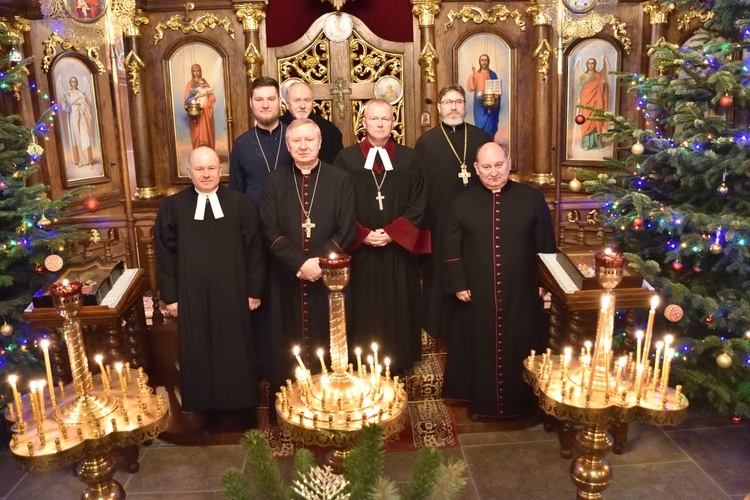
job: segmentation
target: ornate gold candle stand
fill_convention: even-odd
[[[19,466],[27,470],[47,471],[57,467],[79,462],[76,472],[81,480],[88,485],[82,495],[82,499],[103,498],[125,498],[125,493],[121,485],[113,479],[116,467],[112,454],[113,450],[139,444],[153,439],[168,426],[168,408],[161,394],[156,395],[147,384],[147,377],[141,368],[132,374],[129,365],[116,364],[118,381],[111,380],[103,373],[94,377],[89,371],[81,328],[77,315],[83,305],[80,282],[65,283],[53,285],[51,291],[57,312],[65,318],[63,327],[70,360],[73,383],[64,388],[61,384],[57,394],[52,387],[46,394],[41,390],[19,397],[20,418],[18,412],[6,411],[6,419],[13,422],[10,448]]]
[[[673,426],[682,422],[687,415],[688,401],[678,386],[674,390],[668,387],[669,358],[665,353],[664,373],[659,373],[659,360],[658,347],[653,377],[647,355],[649,346],[644,346],[645,356],[638,358],[638,364],[631,360],[615,367],[610,355],[615,307],[613,289],[621,282],[624,260],[620,254],[597,254],[597,276],[605,291],[603,295],[593,353],[586,347],[576,359],[568,348],[556,364],[550,349],[543,355],[532,353],[524,362],[524,380],[533,387],[543,411],[556,418],[585,426],[577,436],[576,441],[581,453],[574,460],[570,468],[571,479],[576,486],[578,499],[599,499],[612,480],[612,469],[605,456],[612,448],[613,440],[606,430],[610,426],[636,421],[658,426]]]
[[[364,426],[370,424],[377,424],[382,427],[384,439],[396,434],[403,429],[407,399],[403,383],[399,382],[398,377],[391,378],[387,363],[385,375],[378,369],[377,352],[368,374],[366,365],[359,363],[356,371],[348,362],[343,290],[349,281],[350,257],[332,255],[325,259],[320,259],[324,282],[329,289],[330,323],[331,373],[325,366],[322,353],[318,353],[321,361],[322,373],[312,376],[294,349],[299,365],[295,384],[289,379],[276,395],[275,407],[280,425],[293,441],[334,449],[328,456],[328,464],[339,474],[343,469],[343,460],[358,439]]]

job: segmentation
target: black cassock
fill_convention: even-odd
[[[342,134],[340,130],[331,122],[316,114],[312,113],[308,117],[320,128],[322,141],[319,156],[320,160],[326,163],[333,163],[336,157],[343,147]],[[288,111],[280,117],[280,121],[288,125],[296,118]]]
[[[350,179],[346,173],[326,163],[321,163],[305,176],[294,165],[281,167],[268,176],[260,209],[265,238],[271,257],[269,284],[269,299],[272,329],[269,371],[269,382],[272,395],[287,378],[293,379],[296,365],[292,350],[296,344],[302,349],[302,355],[308,369],[314,368],[313,362],[317,362],[316,350],[323,347],[328,354],[330,344],[328,290],[321,280],[311,282],[297,278],[296,274],[307,259],[346,252],[355,235],[354,198]],[[308,238],[302,225],[306,219],[300,204],[300,197],[314,225]]]
[[[458,194],[479,183],[473,166],[478,148],[492,139],[486,132],[470,124],[464,124],[454,127],[443,125],[444,134],[440,125],[423,134],[417,142],[415,148],[421,160],[427,195],[427,207],[425,215],[425,227],[431,231],[432,252],[424,264],[424,273],[422,315],[422,326],[431,335],[437,337],[466,322],[454,308],[454,301],[444,293],[441,271],[441,251],[440,244],[444,223],[453,200]],[[464,147],[466,143],[466,170],[472,175],[467,180],[468,184],[464,185],[462,178],[458,177],[461,163],[456,154],[463,160]],[[444,135],[446,134],[456,152],[455,155]]]
[[[521,415],[534,405],[533,393],[522,377],[522,362],[532,348],[540,352],[546,346],[542,302],[539,296],[535,270],[537,252],[555,252],[555,241],[550,212],[542,194],[531,187],[509,181],[500,193],[493,193],[480,185],[469,189],[455,198],[445,224],[443,242],[443,261],[446,290],[454,295],[453,300],[463,309],[468,310],[470,321],[460,329],[450,332],[443,394],[447,397],[472,400],[471,411],[481,416],[511,417]],[[455,293],[463,290],[471,290],[471,302],[464,303],[455,298]]]
[[[429,252],[429,234],[420,230],[426,199],[419,159],[412,149],[395,144],[395,156],[391,160],[394,170],[376,174],[364,168],[365,158],[362,147],[358,144],[342,150],[334,164],[349,173],[353,181],[356,203],[357,237],[353,246],[350,288],[353,304],[348,333],[350,352],[356,345],[368,351],[373,340],[379,344],[380,360],[389,355],[392,361],[391,371],[398,373],[409,368],[421,357],[419,264],[417,253]],[[384,247],[375,247],[362,243],[370,231],[382,228],[394,241]],[[381,187],[383,210],[379,209],[374,175]]]
[[[243,194],[220,186],[216,192],[225,217],[215,220],[210,204],[206,205],[204,220],[194,220],[198,195],[193,186],[165,199],[160,205],[155,225],[154,236],[161,295],[165,303],[178,302],[178,320],[180,344],[180,368],[182,403],[183,409],[193,411],[242,409],[257,406],[257,380],[248,297],[260,298],[264,288],[265,264],[261,229],[256,209],[249,198]]]

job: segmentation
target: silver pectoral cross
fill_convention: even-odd
[[[377,192],[377,196],[375,197],[378,202],[379,208],[379,210],[383,211],[383,201],[385,198],[381,193],[381,192],[379,189]]]
[[[301,227],[305,230],[306,234],[306,238],[310,238],[312,229],[316,227],[316,225],[315,224],[311,222],[310,218],[308,217],[302,225],[301,223]]]
[[[468,184],[468,180],[471,176],[471,173],[467,170],[467,166],[463,164],[460,166],[461,170],[461,171],[458,175],[458,177],[462,179],[465,186]]]

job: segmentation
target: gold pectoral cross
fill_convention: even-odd
[[[311,222],[309,216],[301,226],[305,231],[306,235],[306,238],[310,238],[312,229],[316,227],[316,225],[315,224]]]
[[[339,77],[336,81],[333,87],[330,92],[331,95],[335,96],[335,100],[339,110],[339,114],[341,119],[345,118],[346,104],[344,100],[344,96],[353,93],[347,82],[343,77]]]
[[[461,171],[458,175],[458,177],[462,179],[465,186],[468,184],[468,180],[471,176],[471,173],[467,170],[467,166],[463,164],[460,166],[461,170]]]

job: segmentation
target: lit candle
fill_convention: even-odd
[[[100,369],[104,390],[107,391],[110,389],[110,384],[103,363],[103,356],[99,354],[95,356],[95,360],[98,365]]]
[[[662,387],[662,391],[666,391],[668,384],[669,374],[671,365],[671,361],[674,355],[674,348],[669,348],[668,350],[665,346],[664,355],[664,361],[662,377],[661,383]]]
[[[19,423],[23,425],[23,410],[21,400],[17,388],[17,380],[19,378],[15,375],[11,375],[8,377],[8,381],[11,386],[13,396],[17,414],[18,414]]]
[[[584,344],[585,350],[585,354],[588,356],[592,355],[591,354],[590,350],[592,346],[592,342],[590,341],[586,341]]]
[[[384,361],[386,369],[385,372],[386,380],[387,382],[390,378],[390,360],[387,356]]]
[[[644,371],[644,367],[643,363],[636,366],[636,403],[640,402],[642,382]]]
[[[660,370],[660,361],[661,351],[663,347],[664,343],[660,341],[656,343],[656,348],[654,368],[654,374],[652,384],[654,387],[656,384],[659,376]]]
[[[372,343],[371,347],[373,352],[374,358],[374,365],[378,365],[378,346],[376,343]]]
[[[358,372],[361,377],[362,373],[362,367],[361,354],[361,350],[358,346],[356,349],[355,347],[355,353],[357,358],[358,368]]]
[[[605,374],[606,386],[605,395],[609,397],[610,391],[610,372],[611,340],[606,338],[604,345]]]
[[[37,381],[31,381],[29,385],[30,390],[29,397],[29,401],[32,409],[32,413],[38,426],[40,421],[38,410],[37,397],[36,398]]]
[[[303,373],[307,373],[307,371],[303,362],[299,354],[300,354],[300,349],[296,344],[293,348],[293,352],[296,359],[298,363],[300,368],[302,369]]]
[[[327,369],[325,365],[324,357],[324,350],[320,347],[317,351],[317,355],[319,358],[321,366],[322,371],[323,375],[327,373]]]
[[[636,362],[637,364],[641,364],[641,357],[642,343],[644,335],[644,333],[642,330],[638,330],[635,334],[637,341],[636,358]]]
[[[627,356],[622,356],[619,360],[615,380],[615,392],[619,392],[620,383],[623,369],[627,362]]]
[[[115,364],[115,369],[118,375],[118,377],[121,387],[122,392],[125,393],[126,389],[126,387],[122,373],[123,365],[121,362],[119,362]]]
[[[564,350],[564,368],[567,370],[570,361],[572,357],[572,348],[568,347],[567,346]]]
[[[649,313],[644,345],[643,350],[643,354],[642,359],[644,363],[648,364],[650,363],[649,358],[650,345],[652,337],[654,319],[655,317],[655,311],[659,303],[659,297],[656,295],[654,295],[651,300],[651,307]],[[658,356],[656,361],[658,364]]]
[[[49,349],[50,343],[48,339],[43,339],[40,344],[43,350],[47,380],[47,384],[49,388],[49,393],[52,406],[56,408],[56,401],[54,391],[54,387],[49,353]]]
[[[371,355],[368,355],[367,360],[368,366],[369,364],[370,373],[374,375],[374,371],[373,358]]]
[[[37,392],[36,396],[38,400],[39,409],[41,421],[46,418],[46,408],[44,394],[44,388],[47,383],[43,380],[39,380],[37,383]]]

